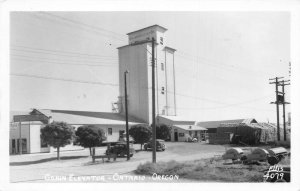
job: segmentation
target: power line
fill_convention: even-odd
[[[100,65],[92,64],[80,64],[72,63],[62,62],[58,62],[43,60],[38,60],[23,58],[11,58],[14,59],[19,60],[27,62],[33,63],[33,62],[38,64],[43,63],[47,63],[54,64],[63,65],[78,66],[82,66],[99,67],[117,67],[114,65],[104,65],[98,64]]]
[[[13,55],[17,57],[12,57],[12,59],[22,60],[24,61],[40,63],[38,62],[44,62],[53,64],[68,65],[88,66],[97,67],[115,67],[117,64],[110,63],[104,64],[100,62],[97,62],[100,64],[81,64],[77,62],[78,63],[69,62],[71,61],[66,62],[62,60],[51,59],[47,59],[31,57],[20,55]],[[22,58],[17,58],[20,57]],[[97,63],[96,61],[95,63]]]
[[[26,77],[35,78],[51,80],[63,81],[70,82],[80,83],[91,84],[99,85],[112,86],[120,86],[117,84],[107,83],[91,81],[76,80],[72,79],[57,78],[51,77],[42,76],[34,75],[24,74],[12,73],[9,75],[13,76],[17,76]]]
[[[186,109],[201,110],[219,109],[231,107],[241,107],[251,109],[257,109],[256,107],[242,106],[238,106],[246,103],[249,103],[254,102],[270,97],[268,96],[263,96],[265,97],[258,98],[251,100],[249,100],[242,102],[230,104],[228,104],[224,106],[213,107],[199,108],[183,108],[185,107],[181,108],[179,106],[179,109]],[[260,110],[265,110],[272,111],[271,109],[262,109]],[[223,104],[225,104],[224,102]]]
[[[177,109],[186,110],[211,110],[220,109],[234,107],[249,109],[254,110],[260,110],[269,111],[273,111],[270,109],[265,109],[253,107],[244,106],[234,105],[229,105],[231,106],[215,107],[199,108],[194,108],[180,107],[176,107]]]
[[[207,61],[203,61],[207,64],[205,64],[193,59],[192,57],[184,56],[183,56],[179,54],[176,55],[186,60],[190,60],[192,62],[203,65],[208,66],[215,67],[219,69],[234,71],[236,71],[236,70],[252,76],[254,75],[261,78],[266,78],[261,74],[257,72],[252,71],[249,69],[247,69],[239,67],[235,67],[232,65],[225,64],[221,63],[222,64],[217,63],[214,61],[208,60],[210,59],[206,59],[203,57],[196,57],[198,58],[202,58]],[[193,70],[196,71],[198,70]],[[190,67],[192,67],[191,65]]]
[[[12,73],[11,76],[16,76],[25,77],[42,79],[51,80],[62,81],[78,83],[92,84],[97,85],[101,85],[117,87],[120,86],[117,84],[107,83],[91,81],[87,81],[71,79],[59,78],[50,77],[34,75],[24,74]],[[191,108],[177,107],[178,109],[195,110],[209,110],[225,108],[237,106],[237,107],[242,107],[252,109],[256,109],[251,107],[245,106],[238,106],[239,105],[247,103],[256,101],[266,97],[265,95],[265,97],[253,99],[242,102],[231,104],[229,104],[212,100],[209,100],[205,98],[195,97],[193,98],[195,98],[211,102],[222,104],[228,104],[224,106],[215,107],[199,108]],[[194,97],[192,96],[188,96],[180,94],[181,96],[188,97]]]
[[[44,17],[43,15],[39,14],[24,14],[21,16],[27,15],[25,16],[30,16],[36,19],[43,21],[43,24],[45,20],[47,20],[56,24],[63,24],[63,26],[73,27],[72,28],[76,27],[77,26],[68,22],[57,22],[57,19],[54,19],[50,17]],[[87,32],[93,32],[93,34],[99,35],[100,33],[96,31],[92,30],[87,30],[87,28],[81,27],[79,25],[79,27]],[[115,48],[119,47],[113,44],[115,43],[108,42],[100,39],[97,39],[104,42],[108,45],[111,46],[115,46]],[[74,35],[74,33],[67,32],[62,30],[63,31],[59,31],[62,32]],[[87,38],[88,37],[87,35],[83,36],[81,35],[78,37],[82,38],[83,37]],[[100,34],[110,38],[111,36],[103,34]],[[57,31],[56,29],[55,32]],[[109,39],[112,40],[114,39]],[[34,24],[36,24],[35,22]]]
[[[123,36],[121,37],[125,36],[122,34],[99,27],[98,27],[84,23],[69,19],[65,17],[64,17],[49,13],[50,12],[39,12],[39,15],[43,15],[44,14],[62,21],[82,26],[99,31],[103,31],[119,36]],[[211,60],[204,57],[197,56],[197,58],[200,58],[205,60],[210,63],[210,64],[206,64],[206,65],[218,67],[218,68],[221,67],[229,68],[232,70],[236,70],[243,71],[247,74],[252,75],[255,75],[259,77],[264,77],[255,72],[254,72],[251,74],[248,72],[250,71],[249,69],[241,68],[240,69],[234,66],[222,63],[223,64],[211,64],[212,63],[216,63],[216,62]],[[196,61],[189,56],[183,56],[188,58],[194,62],[201,64],[203,64]],[[188,55],[188,54],[182,51],[178,51],[179,54]],[[123,42],[125,42],[125,40],[123,40],[117,39]],[[177,54],[177,56],[182,57],[182,56],[181,56]],[[151,54],[148,50],[147,51]],[[104,33],[103,35],[105,35]],[[112,37],[111,35],[110,37]]]
[[[49,54],[65,56],[71,56],[82,57],[80,56],[88,57],[92,59],[101,59],[105,58],[107,59],[109,58],[114,59],[118,59],[112,56],[108,56],[100,55],[91,54],[76,52],[67,51],[59,50],[44,49],[40,48],[35,48],[26,46],[16,45],[12,45],[13,47],[22,48],[21,50],[19,49],[10,48],[13,50],[18,51],[32,52],[36,53]]]
[[[59,15],[52,14],[48,12],[38,12],[41,14],[47,15],[51,17],[55,18],[59,20],[63,20],[63,21],[71,23],[85,27],[93,30],[98,32],[103,31],[105,31],[107,33],[114,34],[115,36],[110,35],[109,37],[113,38],[120,41],[124,42],[126,40],[121,39],[118,37],[116,37],[116,35],[119,36],[124,36],[120,34],[100,27],[98,27],[91,25],[87,24],[77,21],[66,18],[62,16],[57,16]],[[103,35],[107,36],[109,36],[102,33],[104,32],[101,32]]]

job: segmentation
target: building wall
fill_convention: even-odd
[[[125,108],[125,95],[124,72],[129,69],[129,73],[127,75],[127,84],[128,106],[128,114],[148,123],[149,123],[149,95],[150,91],[148,88],[148,68],[148,64],[149,56],[147,52],[148,44],[141,44],[139,45],[131,46],[127,46],[119,49],[119,80],[120,88],[119,90],[122,101],[122,108]],[[124,109],[122,109],[122,113],[125,113]]]
[[[42,125],[42,123],[38,122],[22,122],[21,125],[21,137],[22,139],[26,139],[26,153],[28,153],[49,152],[50,148],[49,147],[41,148],[40,134],[40,130]],[[18,153],[13,153],[12,143],[12,140],[15,140],[16,148],[17,146],[17,141],[20,137],[20,132],[19,123],[11,123],[10,130],[10,138],[9,142],[10,150],[10,154],[16,154]]]
[[[184,142],[186,141],[186,137],[188,133],[189,132],[180,128],[175,127],[173,126],[171,130],[171,141],[174,142],[175,140],[175,136],[174,134],[177,130],[178,136],[178,142]],[[182,132],[183,136],[179,136],[179,134],[181,134]]]
[[[119,131],[121,130],[126,131],[126,125],[124,124],[125,125],[107,124],[97,124],[96,126],[100,128],[104,131],[107,138],[106,142],[115,142],[119,141]],[[112,135],[109,135],[109,130],[107,129],[111,128],[112,130]],[[83,125],[73,125],[76,129],[81,126]],[[133,125],[129,125],[129,129],[131,126]]]
[[[177,130],[178,136],[178,142],[184,142],[188,140],[188,136],[189,137],[193,138],[196,137],[198,141],[202,141],[201,139],[201,135],[205,136],[206,135],[205,131],[197,130],[190,130],[192,131],[182,129],[177,127],[173,126],[171,132],[171,141],[174,142],[175,140],[175,134],[174,134]],[[185,136],[180,136],[180,133],[183,133],[184,135]]]
[[[161,44],[159,38],[158,38],[156,42],[157,42],[156,47],[155,45],[156,51],[156,64],[155,71],[156,77],[155,75],[156,81],[156,106],[156,113],[159,115],[166,115],[166,88],[165,67],[165,61],[164,44],[165,43]],[[162,64],[163,66],[163,71],[162,68]]]
[[[44,125],[38,122],[22,122],[21,131],[21,135],[22,139],[26,139],[27,141],[27,148],[26,146],[27,153],[51,152],[56,152],[57,149],[52,147],[41,147],[41,142],[40,133],[41,127],[45,126]],[[101,124],[97,126],[104,130],[108,142],[115,142],[119,141],[120,130],[126,131],[125,123],[124,125],[113,124],[115,125],[109,124]],[[10,130],[10,141],[9,139],[10,154],[13,154],[12,147],[12,142],[13,138],[15,140],[15,144],[17,144],[17,139],[19,139],[20,134],[19,127],[18,123],[12,123]],[[60,148],[61,151],[79,150],[83,149],[83,147],[76,145],[75,146],[72,141],[72,143],[70,144]],[[70,124],[76,129],[83,125],[74,125]],[[110,127],[112,130],[112,135],[109,135],[108,130]],[[129,129],[131,126],[133,125],[129,125]],[[14,153],[14,154],[18,154],[19,153]]]
[[[41,128],[45,125],[43,125],[39,123],[34,123],[34,122],[30,124],[30,153],[46,152],[50,152],[50,147],[41,147],[41,140],[40,136],[41,132]]]
[[[175,90],[175,79],[174,58],[174,51],[173,51],[166,49],[164,50],[165,54],[165,75],[166,81],[165,79],[166,87],[166,109],[167,107],[166,115],[176,115],[176,109]]]
[[[159,44],[160,40],[160,37],[163,37],[165,43],[164,34],[165,30],[159,27],[155,26],[153,27],[152,27],[138,31],[128,34],[128,43],[131,44],[137,43],[143,41],[147,41],[152,40],[152,38],[156,39]]]
[[[21,132],[20,129],[19,123],[13,123],[12,125],[11,123],[10,136],[10,143],[11,147],[10,152],[11,150],[10,154],[12,154],[12,140],[15,140],[16,147],[18,147],[17,140],[21,138],[22,139],[26,139],[27,146],[26,147],[26,153],[30,153],[30,146],[29,142],[30,138],[30,131],[29,124],[27,123],[21,123]]]

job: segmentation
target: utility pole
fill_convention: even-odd
[[[156,163],[156,126],[155,119],[156,121],[155,110],[155,40],[156,39],[152,38],[152,147],[152,162],[155,163]]]
[[[272,79],[268,79],[271,80],[275,80],[275,82],[273,81],[274,82],[269,82],[269,84],[275,84],[276,92],[275,90],[276,94],[276,102],[272,102],[270,103],[273,104],[275,103],[276,105],[277,121],[277,140],[280,141],[280,130],[279,115],[279,100],[278,83],[279,85],[278,79],[282,79],[284,77],[276,77]]]
[[[127,75],[129,72],[127,69],[124,73],[125,89],[125,109],[126,125],[126,136],[127,152],[127,160],[130,160],[130,156],[129,141],[129,135],[128,120],[128,110],[127,95]]]
[[[285,99],[285,91],[284,86],[286,85],[290,85],[290,80],[285,80],[287,81],[282,80],[279,85],[280,86],[282,86],[283,102],[282,101],[283,109],[283,117],[284,133],[284,141],[286,141],[286,126],[285,111],[285,104],[289,104],[289,102],[286,102]]]

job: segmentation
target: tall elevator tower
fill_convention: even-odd
[[[118,104],[119,112],[124,113],[124,84],[124,71],[129,70],[127,83],[128,101],[128,114],[149,124],[152,120],[152,94],[151,87],[152,89],[151,61],[152,57],[151,52],[152,48],[151,41],[152,37],[156,40],[155,51],[156,55],[155,56],[156,60],[155,64],[156,98],[156,115],[163,115],[172,116],[176,115],[176,104],[175,83],[174,54],[176,50],[167,46],[166,41],[165,33],[167,29],[158,25],[154,25],[132,32],[128,33],[128,45],[123,46],[118,48],[119,62],[119,90],[120,94]]]

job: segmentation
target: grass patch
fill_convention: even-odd
[[[144,164],[140,164],[135,172],[137,174],[149,175],[152,176],[154,172],[159,175],[179,175],[180,178],[191,179],[203,181],[220,182],[263,182],[263,173],[262,171],[268,168],[268,164],[256,165],[245,165],[241,164],[227,165],[223,165],[222,161],[218,161],[207,159],[192,161],[184,162],[178,162],[173,160],[168,162],[159,162],[155,164],[148,162]]]

